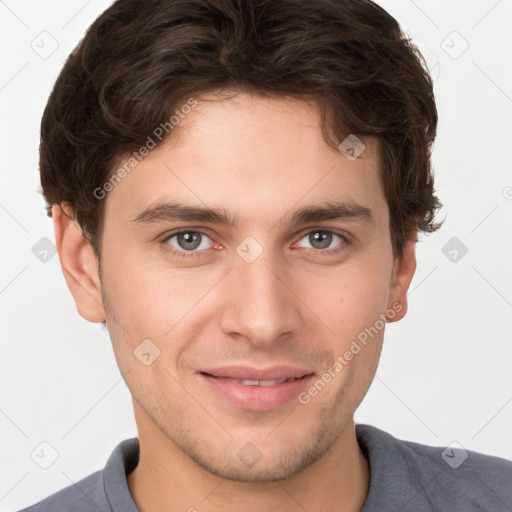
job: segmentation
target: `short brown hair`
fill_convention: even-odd
[[[168,121],[170,114],[186,97],[226,89],[239,89],[274,96],[286,96],[315,101],[321,106],[324,138],[335,149],[347,134],[376,136],[379,142],[383,186],[390,213],[390,229],[394,255],[401,256],[406,242],[418,230],[431,233],[441,225],[433,222],[441,203],[435,195],[430,152],[438,126],[432,81],[421,54],[401,30],[395,19],[371,0],[118,0],[94,22],[66,62],[54,86],[42,118],[40,154],[41,183],[49,216],[53,204],[69,203],[79,225],[100,258],[104,203],[94,192],[111,177],[119,159],[141,147],[156,127]]]

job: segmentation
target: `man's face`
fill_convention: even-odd
[[[328,147],[322,138],[319,115],[302,101],[268,99],[243,93],[221,101],[201,100],[174,129],[170,139],[149,153],[107,196],[102,244],[103,296],[107,322],[118,364],[132,393],[139,430],[159,432],[204,468],[225,478],[253,481],[287,478],[308,466],[338,441],[371,383],[378,361],[383,338],[382,317],[402,295],[396,281],[389,226],[389,214],[379,176],[376,145],[365,138],[366,150],[354,161]],[[169,214],[178,210],[164,207],[151,214],[146,211],[168,203],[221,212],[231,224],[192,215],[184,219]],[[334,204],[346,205],[338,218],[296,214],[299,210],[329,208]],[[351,361],[344,355],[357,341]],[[341,370],[335,362],[344,360]]]

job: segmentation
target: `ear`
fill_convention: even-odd
[[[85,319],[91,322],[97,323],[105,321],[105,313],[102,298],[98,262],[91,245],[82,233],[74,217],[71,206],[63,205],[53,205],[52,214],[57,248],[62,270],[66,281],[75,301],[78,313]]]
[[[415,254],[416,240],[416,235],[406,242],[401,258],[395,258],[395,262],[391,280],[390,297],[389,295],[388,309],[395,311],[396,313],[393,317],[388,319],[388,322],[395,322],[402,319],[406,315],[408,306],[407,297],[408,290],[416,269],[416,258]]]

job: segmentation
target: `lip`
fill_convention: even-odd
[[[298,396],[303,389],[308,386],[315,374],[310,370],[286,366],[277,366],[265,368],[258,368],[243,366],[227,366],[201,370],[197,374],[205,385],[222,399],[227,401],[240,408],[253,411],[268,411],[282,406]],[[263,385],[248,385],[240,383],[233,380],[243,380],[256,382],[265,381]],[[270,386],[268,381],[290,379]]]
[[[277,380],[291,378],[298,378],[313,373],[311,370],[288,366],[282,365],[263,368],[259,368],[244,366],[226,366],[200,370],[202,373],[206,373],[215,377],[219,377],[246,380]]]

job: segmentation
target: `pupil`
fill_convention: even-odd
[[[320,232],[317,232],[310,234],[310,241],[313,247],[320,249],[326,248],[330,245],[332,237],[332,233]]]
[[[184,249],[189,249],[187,250],[196,249],[200,244],[200,238],[198,233],[184,232],[186,233],[178,233],[178,242],[180,246]]]

